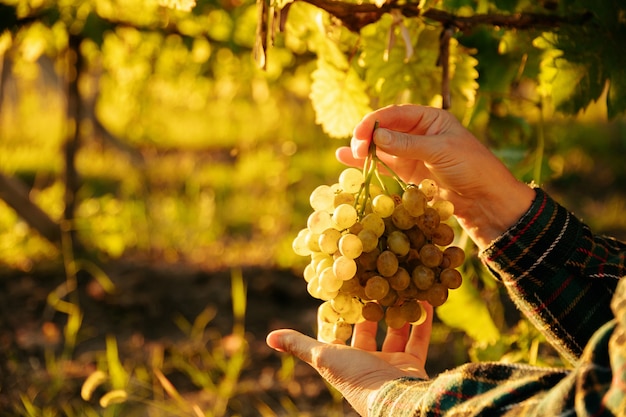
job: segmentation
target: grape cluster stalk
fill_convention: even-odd
[[[454,208],[451,202],[440,198],[437,183],[431,179],[424,179],[418,184],[406,184],[378,158],[372,145],[362,170],[352,167],[342,170],[336,184],[317,186],[310,195],[310,204],[313,210],[307,221],[307,226],[300,231],[292,242],[295,254],[311,258],[303,273],[309,294],[323,301],[317,311],[318,339],[329,343],[337,341],[345,342],[350,339],[354,324],[366,320],[385,323],[390,328],[402,328],[406,323],[421,324],[427,317],[422,303],[427,302],[435,307],[442,305],[448,298],[448,292],[459,287],[462,282],[462,276],[458,269],[466,259],[464,249],[453,245],[455,231],[446,221],[453,216]],[[399,194],[389,193],[378,166],[383,166],[398,183],[402,190]]]

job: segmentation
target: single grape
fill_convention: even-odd
[[[295,253],[300,256],[308,256],[311,254],[311,250],[309,247],[307,240],[308,229],[302,229],[294,239],[292,243],[292,248]]]
[[[389,249],[394,253],[399,256],[403,256],[408,254],[410,247],[410,243],[409,239],[406,234],[400,231],[394,231],[389,234],[387,241],[387,245]]]
[[[387,278],[391,288],[397,291],[401,291],[408,287],[411,281],[411,277],[407,270],[402,267],[398,267],[396,273]]]
[[[350,301],[350,303],[346,311],[342,312],[341,317],[345,322],[351,324],[355,324],[360,322],[364,320],[362,313],[362,305],[361,301],[353,297]]]
[[[384,278],[380,276],[373,276],[366,281],[365,288],[365,293],[369,300],[377,300],[381,299],[386,296],[389,290],[389,285],[388,281]]]
[[[364,181],[364,177],[362,171],[356,168],[349,167],[343,170],[339,177],[339,184],[341,188],[344,192],[353,193],[357,193],[361,187]]]
[[[320,257],[316,257],[312,262],[315,268],[315,273],[319,276],[323,270],[328,268],[332,268],[334,261],[332,257],[326,254],[325,255],[327,256]]]
[[[337,193],[334,197],[333,203],[333,207],[335,208],[342,204],[347,204],[353,206],[356,200],[354,194],[346,192],[339,192],[341,193]]]
[[[363,229],[357,234],[362,243],[363,247],[363,252],[371,252],[377,247],[379,239],[373,231],[368,229]]]
[[[440,223],[439,215],[437,211],[431,207],[427,207],[422,215],[417,218],[416,222],[418,226],[424,233],[428,235],[432,235],[432,233]]]
[[[333,267],[333,271],[336,277],[342,280],[342,281],[346,281],[354,277],[357,271],[357,265],[354,259],[348,258],[342,255],[334,259]]]
[[[351,234],[344,234],[339,241],[339,250],[341,254],[349,258],[354,259],[358,257],[363,251],[363,245],[361,241],[358,236]]]
[[[454,231],[451,226],[445,223],[440,223],[433,231],[431,235],[431,243],[441,246],[447,246],[451,244],[454,239]]]
[[[376,270],[376,264],[380,251],[378,248],[374,248],[374,249],[368,252],[363,252],[357,259],[358,264],[363,270],[368,271],[372,271]]]
[[[307,284],[307,291],[313,298],[320,299],[319,277],[316,274]]]
[[[340,320],[340,315],[332,306],[331,301],[325,301],[318,306],[317,312],[317,316],[318,320],[327,323],[333,324]]]
[[[334,228],[329,228],[320,234],[318,240],[318,244],[320,251],[329,254],[335,253],[338,249],[338,242],[341,236],[341,232]]]
[[[311,281],[313,278],[317,276],[317,275],[314,264],[313,263],[308,263],[304,269],[303,274],[304,279],[307,283]]]
[[[318,320],[317,340],[324,343],[334,343],[335,341],[334,327],[334,323],[320,322],[322,321]]]
[[[444,284],[438,283],[434,283],[426,292],[426,296],[427,300],[433,307],[437,307],[442,305],[447,300],[448,296],[448,288],[443,285]]]
[[[306,235],[305,237],[305,241],[309,250],[313,253],[321,252],[318,241],[319,239],[319,234],[313,232],[309,230]]]
[[[421,262],[426,266],[431,268],[438,267],[441,263],[443,259],[443,253],[437,246],[433,244],[427,243],[420,249],[419,253]]]
[[[361,291],[363,287],[361,286],[359,278],[355,276],[352,278],[343,282],[342,286],[339,291],[348,295],[354,296],[358,296]]]
[[[332,221],[336,228],[340,230],[344,230],[349,228],[356,223],[358,215],[356,210],[354,206],[347,204],[341,204],[335,208],[331,217]]]
[[[395,305],[397,301],[399,298],[398,292],[397,291],[390,287],[386,295],[382,298],[377,300],[382,306],[388,306]]]
[[[448,261],[447,268],[456,268],[462,265],[465,259],[465,253],[463,249],[459,247],[455,246],[450,246],[445,248],[443,252],[443,257]]]
[[[446,268],[441,271],[439,277],[440,282],[449,289],[456,289],[460,287],[462,283],[462,275],[458,270],[454,269]]]
[[[336,195],[329,185],[319,185],[310,195],[310,204],[312,208],[316,211],[331,211],[333,208],[333,202]]]
[[[439,191],[437,183],[433,180],[431,179],[425,179],[420,182],[420,183],[418,187],[420,191],[422,191],[429,201],[433,199],[438,193]]]
[[[395,329],[399,329],[403,327],[406,323],[401,307],[402,306],[391,306],[386,309],[385,316],[385,322],[388,327]]]
[[[393,252],[386,250],[380,253],[377,260],[377,270],[381,275],[385,277],[389,277],[396,273],[399,263],[397,256]]]
[[[392,215],[395,208],[395,203],[393,199],[389,196],[384,194],[380,194],[375,196],[371,202],[373,214],[374,213],[378,214],[380,217],[384,218],[388,217]]]
[[[316,234],[320,234],[327,229],[333,227],[333,222],[330,213],[325,211],[317,210],[310,214],[307,221],[307,226],[310,231]]]
[[[332,332],[335,339],[340,341],[344,343],[351,337],[352,333],[352,325],[344,321],[339,321],[334,324]]]
[[[454,213],[454,204],[447,200],[437,200],[432,203],[431,207],[436,210],[439,214],[441,221],[445,221],[449,219]]]
[[[409,229],[404,232],[409,239],[411,248],[418,250],[425,244],[427,240],[425,234],[416,226]]]
[[[373,231],[376,235],[378,237],[382,236],[385,231],[385,223],[382,217],[375,213],[369,213],[362,219],[360,223],[362,224],[364,229]]]
[[[413,269],[411,276],[413,282],[417,289],[422,290],[426,290],[430,288],[434,283],[436,277],[434,271],[430,268],[423,265],[420,265]]]
[[[400,306],[401,313],[404,318],[406,322],[413,323],[419,321],[422,315],[422,309],[419,302],[413,299],[411,300],[405,300]]]
[[[348,230],[349,233],[357,235],[363,230],[363,228],[362,224],[358,221],[352,225]]]
[[[402,195],[402,203],[403,205],[411,216],[417,217],[423,214],[426,208],[427,204],[427,199],[426,195],[415,186],[409,186]]]
[[[362,314],[365,319],[366,320],[374,322],[378,322],[384,318],[384,311],[382,306],[376,302],[366,302],[362,308]]]
[[[391,217],[393,224],[399,229],[404,230],[408,230],[416,224],[416,219],[412,216],[410,214],[404,206],[401,204],[396,206],[393,213]]]
[[[343,280],[337,277],[334,273],[332,267],[328,267],[321,271],[319,275],[319,285],[321,289],[327,292],[331,293],[339,290],[343,284]]]
[[[330,300],[330,303],[334,311],[336,311],[340,316],[351,309],[351,301],[354,297],[344,292],[340,291],[334,299]]]

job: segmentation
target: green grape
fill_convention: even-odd
[[[417,217],[423,214],[426,208],[427,204],[427,199],[426,195],[415,186],[409,186],[402,195],[402,203],[403,205],[411,216]]]
[[[456,268],[462,265],[465,259],[465,253],[463,249],[459,247],[455,246],[450,246],[445,248],[443,252],[443,257],[447,262],[446,268]]]
[[[389,277],[396,273],[399,263],[397,256],[393,252],[386,250],[381,252],[377,259],[377,270],[381,275],[385,277]]]
[[[365,288],[365,293],[369,300],[379,300],[385,297],[389,291],[389,285],[388,281],[384,278],[380,276],[373,276],[366,281]]]
[[[380,194],[375,196],[372,200],[371,204],[373,213],[377,214],[382,218],[386,218],[392,215],[395,208],[395,203],[393,199],[389,196],[384,194]]]
[[[396,206],[393,213],[391,217],[393,223],[396,228],[403,230],[407,230],[413,227],[416,223],[416,219],[412,216],[410,214],[404,206],[401,204]]]
[[[382,298],[377,300],[381,305],[386,306],[390,306],[396,304],[396,303],[399,298],[398,292],[392,288],[390,287],[386,295]]]
[[[321,297],[319,283],[319,276],[317,275],[307,282],[307,291],[313,298],[320,299]]]
[[[321,322],[318,320],[317,340],[324,343],[334,343],[335,341],[334,327],[334,323]]]
[[[315,265],[315,270],[317,275],[320,276],[323,270],[328,268],[332,268],[334,261],[332,257],[326,254],[323,254],[326,256],[320,257],[316,257],[313,261],[314,267]]]
[[[378,322],[384,318],[384,311],[382,306],[376,302],[366,302],[362,308],[362,314],[366,321]]]
[[[333,223],[337,229],[342,230],[348,229],[356,223],[358,215],[356,209],[352,205],[346,204],[341,204],[335,208],[331,217]]]
[[[318,306],[317,315],[318,321],[329,323],[333,324],[340,320],[340,315],[332,306],[331,301],[325,301]]]
[[[367,229],[363,229],[357,234],[362,243],[364,253],[373,251],[377,247],[378,243],[378,238],[375,233],[371,230]]]
[[[334,299],[330,300],[330,303],[333,308],[333,310],[337,312],[340,316],[348,311],[352,308],[351,301],[354,297],[344,292],[340,291]]]
[[[439,215],[441,221],[445,221],[452,217],[454,210],[454,204],[447,200],[437,200],[432,203],[431,207],[437,211]]]
[[[400,231],[394,231],[389,234],[387,241],[387,245],[388,249],[394,253],[399,256],[403,256],[408,254],[410,247],[410,243],[409,239],[406,234]]]
[[[439,223],[437,227],[433,231],[431,235],[431,243],[441,246],[448,246],[453,242],[454,238],[454,231],[451,226],[445,223]]]
[[[307,283],[311,281],[313,278],[317,276],[316,272],[315,267],[312,262],[308,264],[307,264],[305,268],[304,267],[303,276],[304,278]]]
[[[307,227],[311,232],[316,234],[320,234],[327,229],[333,227],[333,222],[330,213],[325,211],[318,210],[310,214],[307,221]]]
[[[423,192],[429,202],[431,200],[438,194],[439,191],[438,186],[434,180],[430,179],[423,179],[418,186],[419,190]]]
[[[408,300],[403,303],[401,307],[404,316],[407,322],[411,323],[413,325],[419,325],[426,321],[427,316],[427,312],[421,303],[414,299],[412,300]]]
[[[434,271],[430,268],[423,265],[419,265],[413,269],[411,276],[413,282],[417,289],[422,290],[426,290],[430,288],[434,284],[436,277]]]
[[[403,315],[401,306],[391,306],[386,309],[385,314],[385,322],[388,327],[395,329],[399,329],[403,327],[407,323]]]
[[[405,300],[400,306],[400,311],[402,315],[406,322],[412,323],[416,322],[420,319],[422,315],[422,311],[419,302],[413,299],[411,300]]]
[[[339,184],[341,188],[344,192],[352,193],[356,193],[360,190],[361,186],[364,182],[364,176],[361,170],[350,167],[352,168],[347,168],[342,171],[339,177]]]
[[[344,343],[346,343],[348,339],[352,336],[352,325],[344,321],[337,321],[333,326],[333,330],[332,330],[335,340],[338,340]]]
[[[335,194],[331,187],[327,185],[319,185],[310,195],[310,204],[312,208],[316,211],[332,211]]]
[[[443,259],[443,253],[437,246],[433,244],[427,243],[420,249],[419,254],[421,262],[426,266],[431,268],[438,267],[441,263]]]
[[[341,254],[347,257],[352,259],[356,259],[363,251],[363,245],[360,239],[356,235],[350,234],[345,234],[340,238],[339,243],[339,250]]]
[[[341,314],[342,319],[347,323],[351,324],[355,324],[360,322],[364,320],[362,313],[362,305],[361,301],[353,297],[350,301],[349,307],[346,311]]]
[[[401,291],[407,288],[411,281],[411,276],[406,269],[402,267],[398,267],[396,273],[387,278],[391,288],[397,291]]]
[[[426,292],[426,296],[427,300],[433,307],[437,307],[442,305],[447,300],[448,296],[448,288],[443,285],[444,284],[438,283],[434,283]]]
[[[439,215],[437,211],[431,207],[427,207],[422,215],[418,217],[416,222],[418,226],[425,234],[432,235],[432,233],[435,229],[440,223]]]
[[[308,244],[307,239],[308,229],[302,229],[294,239],[292,243],[292,249],[297,255],[302,256],[309,256],[312,252]]]
[[[318,244],[320,251],[324,253],[331,254],[335,253],[338,249],[338,242],[341,236],[341,232],[334,228],[329,228],[320,234],[318,240]]]
[[[356,276],[352,278],[343,282],[342,286],[339,291],[348,295],[354,296],[358,296],[363,288],[358,277]]]
[[[319,275],[319,285],[322,290],[327,292],[332,293],[339,290],[343,284],[343,280],[337,277],[334,273],[332,267],[328,267],[321,271]]]
[[[319,246],[318,239],[319,241],[319,234],[313,232],[309,230],[306,235],[305,237],[305,241],[311,253],[321,252]]]
[[[428,241],[424,233],[416,226],[404,231],[409,239],[411,248],[418,250]]]
[[[377,237],[381,237],[385,231],[385,223],[382,217],[375,213],[369,213],[362,219],[360,223],[361,223],[364,229],[373,231]]]
[[[449,289],[456,289],[460,287],[462,283],[462,276],[460,272],[455,269],[448,268],[441,270],[439,277],[440,282]]]
[[[333,271],[336,277],[344,281],[349,280],[354,277],[357,271],[357,265],[354,259],[348,258],[342,255],[334,259],[333,267]]]
[[[378,248],[374,248],[374,249],[368,252],[363,252],[357,259],[358,264],[363,270],[368,271],[372,271],[376,270],[376,264],[380,251]]]
[[[353,206],[356,200],[354,194],[346,192],[340,192],[334,196],[333,207],[335,208],[342,204],[347,204]]]

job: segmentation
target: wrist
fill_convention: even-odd
[[[516,223],[529,209],[536,195],[535,190],[530,186],[516,180],[511,185],[500,187],[482,198],[474,200],[465,211],[457,216],[458,221],[481,251],[484,249]]]

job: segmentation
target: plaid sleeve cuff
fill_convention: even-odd
[[[522,216],[518,222],[497,239],[481,253],[481,258],[496,278],[502,279],[506,276],[516,280],[530,275],[535,276],[551,276],[561,269],[565,263],[572,255],[583,232],[584,226],[578,219],[548,196],[541,188],[535,188],[536,196],[527,212]]]

